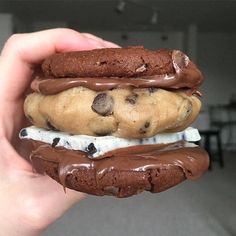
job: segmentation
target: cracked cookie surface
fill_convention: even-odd
[[[141,46],[122,48],[114,48],[96,49],[88,51],[70,52],[55,54],[48,58],[43,62],[42,67],[45,76],[60,77],[87,77],[91,76],[95,77],[106,76],[110,77],[114,76],[119,77],[125,76],[126,77],[133,77],[143,75],[168,74],[175,71],[172,61],[172,50],[164,49],[153,51],[155,50],[148,50]]]

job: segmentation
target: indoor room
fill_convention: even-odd
[[[187,180],[160,193],[151,193],[147,191],[126,198],[111,196],[96,196],[90,193],[81,201],[66,208],[60,216],[50,219],[40,232],[32,235],[54,236],[58,235],[73,236],[118,236],[122,235],[133,236],[153,235],[168,236],[231,236],[236,235],[236,166],[236,13],[236,0],[230,0],[85,0],[53,0],[43,1],[37,0],[23,1],[14,1],[0,0],[0,49],[4,49],[1,56],[3,74],[0,76],[6,79],[7,71],[16,72],[19,66],[15,64],[4,68],[4,61],[10,60],[11,47],[24,57],[29,55],[23,53],[22,48],[33,47],[33,41],[27,41],[17,44],[17,37],[9,41],[9,37],[14,34],[27,34],[52,29],[68,28],[82,33],[83,37],[91,38],[96,41],[93,35],[109,42],[120,47],[125,48],[132,46],[141,47],[156,51],[161,49],[176,50],[183,52],[185,62],[191,60],[202,73],[203,81],[193,88],[193,94],[197,96],[201,103],[197,117],[191,124],[200,134],[202,140],[191,140],[197,145],[206,150],[209,156],[209,166],[203,175],[195,176],[191,172]],[[19,147],[18,133],[15,133],[11,141],[14,149],[29,161],[29,157]],[[66,198],[67,193],[71,191],[50,179],[61,191],[62,198]],[[15,132],[30,125],[29,121],[21,125]],[[49,129],[58,132],[57,126],[49,123]],[[36,201],[39,206],[44,203],[44,195]],[[56,207],[47,206],[46,211],[57,211]],[[17,228],[17,233],[11,235],[28,235]],[[116,195],[118,189],[112,189],[109,195]],[[177,160],[170,165],[180,165],[181,160]],[[50,193],[51,188],[45,186],[44,192]],[[44,58],[37,61],[36,71]],[[135,104],[137,97],[132,97],[130,103]],[[146,121],[144,128],[148,130],[150,123]],[[54,138],[53,148],[59,143],[60,138],[55,142]],[[1,105],[1,113],[6,110],[5,105]],[[54,199],[56,203],[60,199],[55,193]],[[0,120],[2,127],[10,127]],[[176,87],[166,89],[171,92],[175,91]],[[20,193],[15,198],[24,200]],[[2,152],[11,155],[4,147]],[[23,110],[23,102],[17,108]],[[141,67],[141,71],[145,73],[146,67]],[[53,109],[54,102],[47,109]],[[14,116],[20,116],[17,110]],[[5,178],[0,175],[0,182]],[[97,151],[94,146],[90,146],[93,150]],[[171,78],[167,72],[167,80]],[[39,32],[38,40],[42,39]],[[24,136],[21,130],[20,138]],[[34,187],[37,193],[37,183]],[[5,210],[0,206],[0,212]],[[13,93],[15,84],[12,83]],[[198,166],[193,170],[199,171]],[[24,92],[24,99],[28,93]],[[129,110],[125,115],[129,117]],[[19,228],[25,224],[21,222]],[[10,235],[3,231],[3,235]],[[51,44],[45,41],[46,46]],[[125,62],[124,67],[130,64]],[[14,64],[16,59],[11,59]],[[41,219],[37,214],[36,219]],[[28,188],[25,184],[23,189]],[[44,211],[43,216],[48,214]]]

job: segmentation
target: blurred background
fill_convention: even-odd
[[[121,200],[108,197],[99,198],[90,196],[71,210],[61,219],[45,231],[45,236],[54,235],[81,235],[90,236],[127,235],[131,236],[152,235],[208,235],[231,236],[236,235],[236,157],[235,153],[236,149],[236,0],[166,0],[160,1],[148,0],[118,1],[113,0],[59,1],[54,0],[44,1],[40,0],[22,1],[0,1],[0,49],[4,44],[5,40],[13,33],[29,32],[58,27],[68,27],[83,32],[89,32],[117,43],[122,46],[135,45],[143,45],[149,49],[164,48],[173,48],[183,50],[200,68],[204,74],[205,80],[201,88],[203,105],[201,113],[194,126],[198,128],[202,135],[201,145],[207,149],[211,158],[211,169],[203,178],[196,182],[187,182],[163,193],[154,195],[146,193],[127,199]]]

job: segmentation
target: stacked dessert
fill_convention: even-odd
[[[201,139],[197,130],[189,127],[198,115],[201,105],[199,88],[203,78],[201,73],[182,51],[165,49],[154,51],[140,47],[129,47],[127,48],[112,48],[54,54],[45,60],[42,65],[43,76],[37,76],[31,86],[34,92],[27,97],[24,104],[25,116],[35,125],[21,130],[20,137],[34,144],[31,158],[33,165],[37,162],[36,168],[40,167],[47,174],[64,186],[75,190],[97,195],[112,195],[118,197],[127,197],[143,191],[159,192],[167,189],[187,179],[195,179],[201,176],[208,168],[209,161],[207,153],[198,146],[192,143]]]

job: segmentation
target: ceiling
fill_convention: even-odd
[[[186,30],[189,24],[193,23],[197,24],[199,32],[236,32],[236,1],[224,0],[199,0],[177,0],[153,1],[149,0],[143,1],[127,1],[123,14],[119,14],[115,11],[118,1],[110,0],[90,0],[84,1],[66,0],[68,1],[50,0],[46,1],[34,0],[26,1],[22,0],[14,1],[0,0],[0,12],[8,12],[12,13],[22,22],[30,28],[31,23],[35,21],[45,21],[49,22],[60,21],[64,21],[68,22],[68,26],[82,30],[151,30],[155,31],[174,30]],[[158,20],[157,24],[151,25],[150,20],[154,7],[158,11]]]

